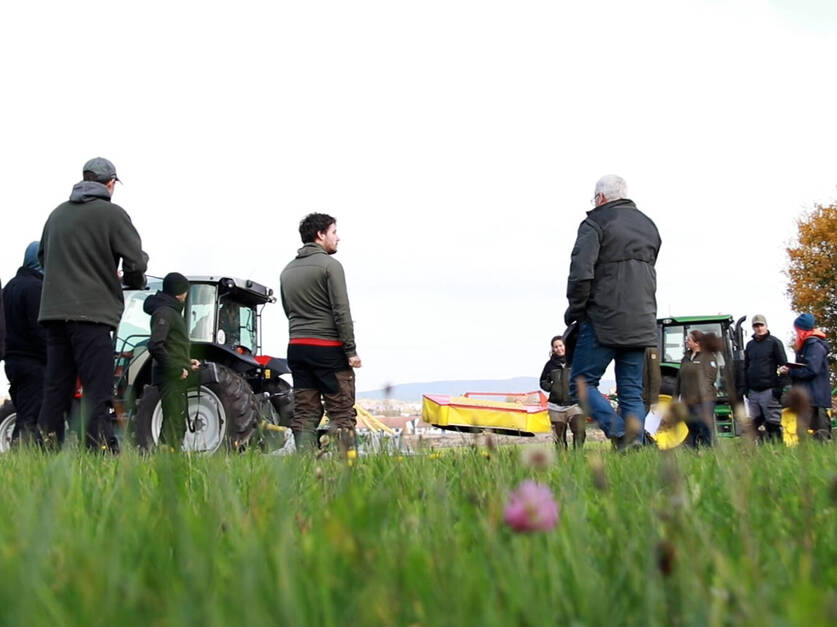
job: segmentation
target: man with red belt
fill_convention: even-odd
[[[344,272],[341,264],[333,257],[339,242],[335,218],[323,213],[311,213],[301,221],[299,229],[303,247],[280,275],[280,290],[283,307],[289,321],[288,363],[294,380],[294,413],[291,424],[297,450],[316,448],[316,430],[325,410],[328,414],[330,431],[335,432],[341,451],[354,447],[356,417],[354,368],[361,368],[361,361],[357,354]]]

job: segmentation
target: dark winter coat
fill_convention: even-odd
[[[0,281],[0,359],[3,359],[5,350],[5,341],[6,329],[4,307],[3,302],[2,289],[2,284]]]
[[[685,404],[690,406],[699,403],[714,401],[716,397],[716,390],[714,384],[718,369],[718,363],[716,354],[703,351],[696,353],[688,351],[682,360],[676,383],[675,396],[680,397]]]
[[[316,243],[306,243],[298,252],[297,257],[288,264],[281,274],[280,287],[282,304],[289,321],[289,339],[307,338],[340,341],[347,357],[356,356],[355,340],[344,271],[341,264]]]
[[[144,311],[151,315],[151,336],[148,347],[155,362],[151,377],[156,385],[170,379],[180,379],[183,369],[190,370],[190,342],[185,320],[182,313],[184,305],[171,295],[159,292],[147,298],[143,305]]]
[[[805,364],[801,367],[793,367],[789,368],[789,374],[793,382],[806,388],[811,398],[811,404],[815,407],[830,408],[832,403],[829,379],[828,356],[830,352],[830,345],[825,339],[813,336],[806,339],[800,350],[796,352],[795,363]]]
[[[140,238],[125,210],[111,202],[107,188],[99,182],[84,181],[75,185],[69,200],[52,211],[44,227],[38,257],[44,270],[44,281],[39,321],[86,321],[106,324],[115,328],[119,323],[124,307],[121,282],[117,273],[120,259],[122,263],[123,281],[128,287],[140,288],[145,285],[145,273],[148,256],[142,251]]]
[[[3,289],[3,310],[7,321],[6,338],[6,359],[20,358],[33,359],[46,364],[46,330],[38,323],[43,277],[37,270],[21,267],[14,278]]]
[[[605,346],[621,348],[643,348],[657,344],[656,310],[656,277],[655,266],[661,242],[657,228],[649,218],[639,211],[631,200],[622,199],[606,203],[588,212],[586,219],[581,223],[572,253],[567,289],[569,306],[564,318],[567,323],[589,319],[599,343]]]
[[[745,350],[745,363],[746,391],[761,391],[769,389],[778,390],[781,384],[777,369],[787,363],[786,353],[781,341],[768,332],[765,336],[760,337],[756,335],[747,343]]]
[[[545,365],[540,378],[540,386],[543,391],[549,393],[548,402],[558,405],[567,406],[574,404],[571,398],[569,389],[571,365],[567,363],[565,358],[553,355]]]

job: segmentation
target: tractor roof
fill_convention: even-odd
[[[212,283],[218,285],[222,295],[228,293],[251,304],[261,304],[269,302],[275,302],[272,289],[265,286],[250,279],[242,279],[234,277],[199,275],[188,275],[187,278],[191,283]]]
[[[695,316],[670,316],[658,319],[658,323],[665,325],[688,323],[692,324],[706,322],[706,323],[719,322],[732,322],[734,318],[730,315],[716,314],[717,315]]]

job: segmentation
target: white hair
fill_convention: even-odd
[[[601,194],[607,202],[622,199],[627,197],[627,185],[624,179],[617,175],[609,174],[600,178],[596,184],[595,189],[595,194]]]

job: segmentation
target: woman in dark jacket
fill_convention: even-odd
[[[697,447],[703,445],[712,446],[714,439],[714,412],[716,395],[715,382],[718,370],[718,360],[715,354],[721,347],[720,339],[713,333],[703,333],[697,330],[691,330],[686,339],[686,352],[681,363],[674,395],[680,398],[688,410],[687,424],[689,432],[686,442],[688,446]]]
[[[580,407],[572,401],[569,390],[571,366],[566,359],[566,349],[561,336],[554,336],[551,341],[552,352],[550,359],[545,365],[540,378],[541,389],[549,394],[548,403],[548,411],[552,425],[554,440],[557,447],[568,448],[566,432],[568,423],[573,434],[573,446],[577,449],[582,447],[586,438],[586,421]]]

